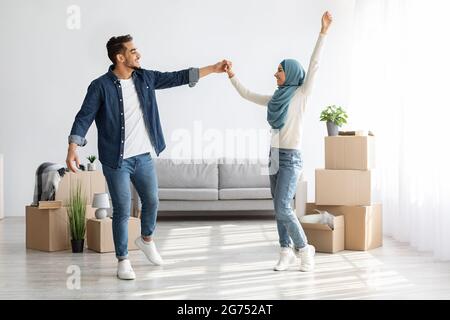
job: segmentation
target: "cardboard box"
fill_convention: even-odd
[[[87,242],[88,248],[97,252],[103,253],[108,252],[114,252],[115,250],[113,239],[112,226],[112,219],[108,217],[104,219],[89,219],[87,222]],[[128,224],[128,250],[135,250],[139,248],[134,244],[134,240],[141,234],[140,229],[140,219],[134,217],[130,217]]]
[[[334,219],[334,229],[332,229],[326,224],[312,223],[308,223],[300,222],[304,230],[308,240],[308,243],[314,246],[317,252],[331,253],[335,253],[344,250],[345,244],[345,216],[336,216]]]
[[[71,238],[66,206],[55,209],[49,209],[40,207],[28,206],[26,208],[26,248],[44,251],[57,251],[69,249],[71,248],[70,240]],[[86,219],[95,218],[95,210],[97,210],[90,205],[86,205]]]
[[[373,195],[373,171],[371,170],[364,171],[354,170],[330,170],[316,169],[315,176],[315,191],[316,203],[319,205],[337,205],[360,206],[372,205]]]
[[[80,171],[76,173],[70,172],[66,172],[64,176],[61,180],[55,195],[55,200],[62,200],[64,206],[67,206],[70,196],[70,191],[71,187],[76,187],[78,180],[81,184],[82,192],[87,198],[87,204],[91,205],[93,199],[94,193],[102,193],[106,192],[106,181],[102,172],[97,170],[98,171]]]
[[[376,248],[382,246],[383,239],[382,228],[382,204],[375,204],[371,206],[322,206],[312,203],[308,203],[306,209],[308,213],[313,213],[315,209],[324,210],[334,215],[343,215],[345,219],[345,250],[355,250],[364,251]]]
[[[65,207],[54,209],[39,209],[38,207],[28,206],[26,208],[26,248],[44,251],[56,251],[65,250],[70,248],[70,236],[69,231],[67,211]]]
[[[331,137],[325,137],[325,168],[332,170],[367,170],[375,168],[375,138],[372,136],[333,136]]]

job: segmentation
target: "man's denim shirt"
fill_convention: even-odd
[[[88,143],[85,137],[94,119],[98,130],[98,143],[99,159],[101,163],[113,168],[122,167],[125,137],[125,124],[123,98],[120,81],[112,71],[114,66],[110,66],[109,71],[89,84],[86,96],[73,124],[69,138],[69,143],[75,143],[80,146],[84,146]],[[191,88],[199,81],[199,68],[192,68],[174,72],[163,72],[141,69],[133,71],[132,76],[139,99],[149,137],[157,155],[161,153],[166,147],[159,116],[155,94],[155,90],[169,88],[188,84]]]

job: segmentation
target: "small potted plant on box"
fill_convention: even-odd
[[[75,188],[71,190],[67,212],[69,220],[69,224],[71,237],[72,252],[76,253],[83,252],[84,245],[84,241],[86,230],[86,224],[85,220],[86,212],[86,205],[87,201],[85,196],[82,193],[81,182],[80,184],[79,180]]]
[[[320,121],[327,121],[327,130],[329,136],[337,136],[339,133],[339,127],[347,123],[348,116],[346,112],[342,107],[333,105],[331,106],[327,106],[321,113],[320,117]]]
[[[90,161],[89,162],[87,167],[88,169],[88,171],[95,171],[96,169],[95,163],[94,163],[96,159],[97,159],[95,155],[92,155],[86,158]]]

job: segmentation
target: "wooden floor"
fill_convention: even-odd
[[[334,255],[318,254],[316,258],[316,271],[312,273],[301,273],[295,265],[287,272],[273,272],[272,268],[278,257],[277,236],[275,222],[267,218],[225,219],[168,219],[159,221],[155,237],[157,245],[167,265],[161,267],[151,266],[140,251],[130,251],[130,258],[137,276],[135,281],[121,281],[116,278],[116,261],[113,253],[100,254],[90,251],[80,254],[73,254],[69,251],[49,253],[25,249],[24,218],[7,218],[0,221],[0,299],[450,299],[450,263],[435,262],[429,254],[420,253],[401,243],[385,237],[384,247],[367,252],[345,251]],[[81,273],[81,289],[68,288],[68,266],[79,266]]]

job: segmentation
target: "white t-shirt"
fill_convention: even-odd
[[[142,109],[141,111],[140,103],[133,80],[131,79],[120,79],[123,99],[125,123],[125,131],[124,152],[123,159],[129,158],[144,153],[150,152],[152,148],[149,135],[146,129]]]
[[[295,149],[302,149],[302,144],[303,114],[304,114],[308,98],[311,94],[313,85],[317,72],[321,53],[325,37],[325,35],[320,34],[311,58],[307,74],[304,82],[302,86],[300,86],[294,94],[290,102],[284,126],[280,129],[271,129],[272,136],[271,141],[271,146],[276,148]],[[267,107],[268,104],[272,97],[272,95],[263,95],[252,92],[243,86],[235,75],[234,77],[230,79],[232,84],[241,96],[246,99],[259,105]]]

